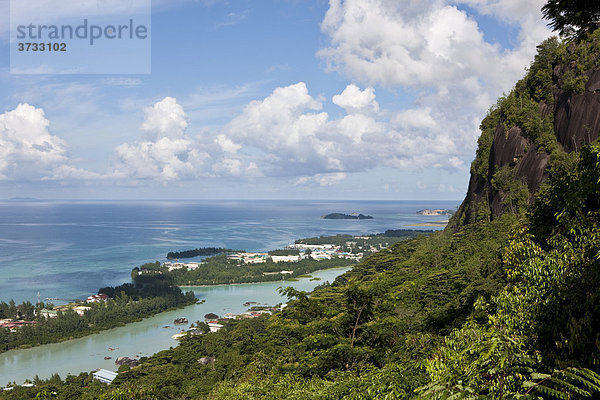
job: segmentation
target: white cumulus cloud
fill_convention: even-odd
[[[96,174],[72,166],[66,143],[59,137],[51,134],[49,130],[50,122],[46,118],[43,110],[28,104],[20,104],[13,110],[0,114],[0,180],[18,180],[22,181],[72,179],[87,179],[96,177]]]
[[[178,104],[175,98],[171,97],[165,97],[164,99],[145,109],[145,119],[141,125],[140,129],[150,135],[151,138],[160,138],[167,137],[176,139],[183,137],[185,131],[188,126],[188,118],[182,106]]]
[[[258,149],[262,157],[258,162],[265,175],[297,177],[296,184],[318,184],[323,186],[338,183],[349,173],[364,171],[378,167],[394,167],[406,170],[419,170],[427,166],[460,170],[464,165],[457,156],[460,152],[450,133],[438,126],[430,110],[419,110],[396,115],[387,109],[375,114],[378,109],[374,89],[370,88],[363,90],[351,84],[340,94],[333,97],[332,102],[345,107],[346,115],[337,119],[331,119],[327,113],[321,111],[321,103],[310,95],[305,84],[301,82],[290,86],[277,88],[266,99],[253,101],[223,129],[217,139],[219,143],[234,142],[242,147],[241,153],[247,148]],[[393,115],[392,123],[383,115]]]
[[[185,131],[188,126],[188,119],[184,110],[177,102],[175,98],[167,97],[151,106],[145,109],[145,119],[139,128],[148,135],[148,139],[139,141],[133,144],[124,143],[116,147],[116,156],[114,176],[121,179],[134,180],[157,180],[163,182],[175,180],[195,178],[200,175],[203,169],[203,162],[208,159],[209,155],[199,150],[192,140],[185,135]]]
[[[167,97],[145,109],[145,117],[139,129],[146,134],[144,138],[133,143],[122,143],[115,148],[114,170],[111,176],[126,184],[137,184],[142,181],[156,181],[166,184],[172,182],[197,179],[203,177],[226,176],[260,176],[260,171],[255,163],[235,154],[241,147],[225,136],[219,135],[212,139],[205,137],[195,137],[188,134],[187,129],[189,125],[187,114],[175,98]]]
[[[379,106],[375,98],[374,87],[369,87],[362,92],[359,87],[353,84],[351,84],[346,87],[342,93],[333,97],[333,103],[345,109],[349,114],[377,112],[379,111]]]
[[[479,132],[478,125],[488,108],[521,77],[535,54],[535,46],[550,35],[539,11],[545,0],[520,1],[516,0],[330,0],[330,5],[321,26],[324,33],[328,35],[330,43],[317,53],[326,63],[328,69],[337,72],[365,85],[378,85],[395,91],[407,89],[415,94],[413,104],[404,109],[388,110],[392,127],[404,141],[404,147],[421,153],[432,150],[458,157],[467,162],[472,158]],[[503,48],[500,44],[488,42],[474,16],[460,8],[467,6],[479,13],[489,15],[502,23],[519,30],[515,45],[511,48]],[[333,99],[335,103],[345,108],[350,113],[355,111],[349,98],[357,99],[358,89],[349,87],[343,94]],[[442,159],[435,164],[454,166],[460,164],[454,159]],[[400,157],[395,165],[404,166],[407,159]],[[447,151],[442,151],[441,145],[447,146]]]

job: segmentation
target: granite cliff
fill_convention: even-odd
[[[483,220],[491,220],[506,212],[522,213],[533,203],[535,195],[556,164],[570,157],[583,146],[597,140],[600,129],[600,30],[576,43],[561,43],[555,38],[549,39],[538,47],[538,53],[527,74],[508,95],[500,99],[482,122],[476,157],[471,166],[471,174],[466,197],[449,224],[450,229],[456,229],[464,225]]]

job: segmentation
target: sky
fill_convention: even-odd
[[[375,200],[462,199],[467,191],[470,164],[475,154],[480,122],[491,106],[523,76],[540,42],[553,34],[540,17],[544,0],[153,0],[151,14],[151,56],[147,73],[16,73],[10,69],[10,35],[9,0],[0,0],[0,198],[29,197],[44,199],[371,199]],[[45,0],[47,9],[31,8],[31,15],[62,17],[69,11],[57,1]],[[122,12],[117,5],[108,7],[116,13]],[[102,55],[107,66],[114,60]]]

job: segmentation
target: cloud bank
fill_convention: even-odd
[[[403,171],[421,171],[427,168],[440,168],[465,172],[475,149],[479,123],[489,106],[519,78],[535,53],[535,46],[550,34],[541,19],[539,10],[545,1],[495,0],[426,1],[416,0],[331,0],[320,27],[329,42],[316,55],[330,72],[344,76],[349,82],[341,92],[329,97],[313,93],[304,81],[276,88],[262,98],[251,101],[222,127],[214,128],[193,125],[185,106],[172,97],[166,97],[146,108],[135,139],[125,141],[114,148],[113,157],[104,173],[95,173],[78,168],[66,142],[50,132],[50,124],[42,109],[24,103],[0,115],[0,180],[82,180],[134,185],[156,182],[163,184],[217,177],[245,178],[272,177],[285,179],[297,185],[331,186],[342,182],[349,174],[390,167]],[[511,49],[489,41],[473,16],[473,12],[491,16],[506,26],[516,28],[519,33]],[[409,107],[387,106],[381,93],[413,96]],[[335,116],[325,110],[336,110]]]

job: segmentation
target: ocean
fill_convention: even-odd
[[[411,224],[444,220],[444,217],[421,216],[415,213],[424,208],[457,208],[459,201],[226,201],[66,202],[60,201],[0,202],[0,301],[35,301],[39,298],[82,299],[96,292],[101,287],[119,284],[130,280],[130,269],[145,262],[164,261],[167,252],[203,247],[222,247],[252,251],[263,251],[280,248],[300,238],[324,235],[381,233],[388,229],[441,229],[426,227],[410,227]],[[321,216],[331,212],[351,213],[355,212],[374,216],[369,220],[324,220]]]

